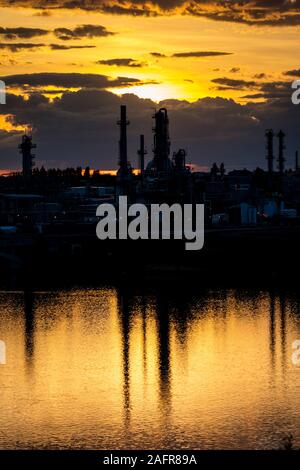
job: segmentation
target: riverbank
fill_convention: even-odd
[[[164,281],[180,280],[184,283],[199,283],[208,286],[283,286],[296,285],[298,281],[296,273],[300,263],[299,243],[300,237],[300,227],[225,227],[221,229],[210,229],[205,232],[204,248],[199,251],[185,251],[184,241],[178,240],[115,240],[99,241],[95,235],[94,230],[90,232],[31,234],[15,234],[0,240],[0,268],[2,285],[55,285],[64,286],[96,284],[100,281],[128,281],[145,283],[151,280]]]

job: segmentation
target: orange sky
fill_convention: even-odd
[[[9,97],[7,106],[0,105],[0,168],[19,167],[16,151],[21,132],[27,131],[26,126],[32,126],[38,145],[39,164],[65,166],[70,163],[95,168],[114,168],[117,136],[113,128],[120,103],[114,95],[102,93],[104,89],[116,95],[136,94],[139,100],[126,96],[131,124],[129,131],[129,151],[134,162],[136,156],[136,134],[151,131],[151,113],[155,104],[163,100],[174,100],[163,104],[170,111],[172,144],[186,149],[193,164],[206,167],[221,153],[230,165],[242,164],[248,166],[259,164],[264,153],[264,131],[270,127],[284,127],[289,139],[290,161],[298,147],[298,130],[294,116],[299,109],[290,109],[291,82],[300,76],[299,61],[300,1],[230,0],[183,0],[139,0],[122,2],[118,0],[76,0],[83,8],[74,8],[65,0],[50,0],[51,10],[32,8],[46,3],[41,0],[14,0],[14,6],[9,6],[9,0],[0,0],[0,79],[5,80],[8,93],[33,99],[27,103],[14,97]],[[53,133],[57,138],[59,149],[54,154],[48,149]],[[63,100],[43,103],[42,94],[51,100],[62,97],[65,91],[79,91],[65,96]],[[148,148],[151,155],[151,137],[146,135]]]
[[[37,16],[37,11],[29,8],[0,8],[1,27],[6,28],[24,27],[45,29],[51,33],[27,39],[22,38],[8,39],[3,35],[0,36],[0,43],[28,43],[45,44],[45,46],[13,52],[5,48],[0,49],[0,75],[5,76],[11,74],[45,72],[69,72],[102,74],[114,77],[120,76],[133,77],[151,83],[140,86],[131,87],[130,91],[144,98],[150,98],[156,101],[168,98],[186,99],[192,101],[208,96],[219,96],[228,97],[241,101],[251,90],[232,89],[220,90],[211,80],[224,77],[248,81],[275,81],[285,79],[282,74],[286,70],[295,69],[299,66],[296,53],[299,42],[299,27],[250,26],[231,22],[218,22],[203,18],[176,15],[153,17],[139,17],[85,12],[81,10],[52,10],[50,16]],[[71,29],[84,24],[102,25],[110,32],[116,33],[105,37],[84,37],[63,42],[50,32],[57,28],[66,28]],[[134,67],[97,64],[100,60],[109,60],[117,58],[130,58],[143,65],[139,67]],[[171,57],[174,53],[199,52],[226,52],[231,54],[206,57]],[[51,50],[48,45],[54,43],[59,45],[96,46],[85,49]],[[112,89],[116,93],[128,92],[128,88]],[[157,52],[167,57],[152,57],[150,52]]]

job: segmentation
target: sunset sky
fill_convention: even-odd
[[[228,169],[238,166],[264,166],[264,128],[274,127],[276,131],[283,126],[288,136],[288,159],[292,165],[294,153],[298,145],[299,107],[291,105],[291,82],[300,77],[299,57],[300,41],[300,0],[209,1],[194,1],[188,2],[173,0],[155,2],[102,0],[79,0],[71,2],[64,0],[32,1],[28,0],[0,0],[0,78],[5,81],[8,93],[6,105],[0,105],[0,169],[19,168],[20,158],[16,147],[26,126],[31,126],[38,144],[37,165],[60,166],[81,164],[104,168],[112,168],[116,166],[118,129],[115,125],[120,103],[126,102],[131,123],[129,134],[129,149],[135,166],[139,132],[145,133],[149,152],[151,155],[151,116],[154,108],[162,99],[170,112],[171,136],[174,149],[179,146],[187,149],[190,161],[198,167],[207,167],[214,161],[226,161]]]

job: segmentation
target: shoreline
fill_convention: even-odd
[[[296,271],[300,263],[299,241],[300,237],[300,227],[281,226],[277,227],[230,227],[206,230],[203,250],[190,252],[184,250],[184,240],[98,240],[93,230],[89,233],[65,234],[52,233],[42,235],[18,234],[0,240],[0,269],[2,284],[23,285],[54,285],[67,286],[81,284],[85,285],[112,281],[123,282],[128,279],[141,284],[151,281],[180,281],[184,283],[200,283],[205,286],[226,286],[231,287],[243,285],[270,286],[286,286],[298,284]]]

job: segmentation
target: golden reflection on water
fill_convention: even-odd
[[[291,433],[300,439],[300,368],[291,363],[292,342],[300,336],[299,298],[274,292],[216,291],[181,293],[177,290],[133,293],[125,289],[102,288],[52,292],[0,292],[0,340],[5,340],[7,351],[7,364],[0,367],[1,398],[0,403],[0,448],[172,448],[199,449],[278,448],[284,434]]]

